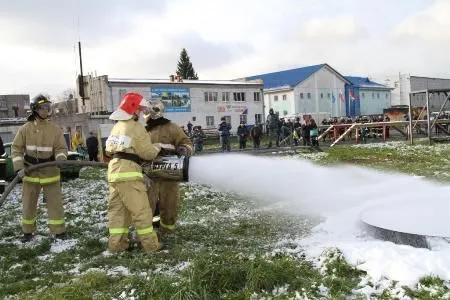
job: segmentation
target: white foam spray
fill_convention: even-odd
[[[362,212],[392,205],[392,209],[400,212],[407,211],[408,219],[394,216],[388,219],[381,214],[379,218],[390,229],[401,229],[407,232],[427,233],[440,227],[439,234],[450,233],[450,222],[447,218],[439,220],[429,220],[430,228],[424,228],[428,221],[418,222],[423,214],[420,208],[431,204],[439,210],[450,211],[450,187],[431,182],[419,177],[409,176],[404,174],[380,172],[372,169],[341,165],[333,167],[321,167],[303,159],[283,157],[263,157],[240,154],[215,155],[191,157],[189,176],[192,182],[209,185],[221,191],[237,193],[255,199],[260,207],[269,211],[281,211],[298,215],[322,215],[326,220],[314,229],[312,235],[300,242],[304,247],[310,246],[310,254],[317,255],[327,247],[337,246],[342,250],[351,263],[358,264],[365,260],[369,261],[362,267],[374,277],[386,276],[407,284],[413,282],[419,277],[433,273],[450,280],[450,247],[446,246],[432,251],[425,249],[415,249],[408,246],[373,240],[364,233],[360,226],[360,217]],[[414,206],[418,215],[414,218],[414,212],[405,208]],[[411,253],[412,257],[405,255],[405,251]]]

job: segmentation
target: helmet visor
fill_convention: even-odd
[[[51,103],[45,102],[47,103],[38,104],[36,109],[39,111],[48,111],[46,112],[50,113],[52,109],[51,107]]]

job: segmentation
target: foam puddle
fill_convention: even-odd
[[[433,199],[433,205],[447,203],[450,192],[450,187],[440,185],[415,177],[402,174],[386,173],[350,166],[321,167],[307,161],[291,158],[275,158],[259,157],[241,154],[218,155],[191,157],[189,176],[192,182],[209,185],[221,191],[237,193],[254,199],[261,209],[283,212],[298,215],[319,215],[325,218],[324,222],[314,228],[312,234],[299,242],[310,255],[318,255],[328,247],[338,247],[344,254],[349,262],[365,270],[375,279],[385,276],[405,284],[411,284],[423,276],[434,274],[445,280],[450,280],[450,245],[446,242],[438,242],[431,250],[415,248],[372,239],[360,228],[360,215],[363,211],[391,205],[396,210],[409,207],[417,207],[417,217],[413,219],[393,218],[386,220],[388,226],[397,226],[407,227],[408,232],[425,232],[419,220],[421,215],[420,204],[427,206],[427,199]],[[449,218],[433,220],[435,225],[429,227],[450,228]],[[409,208],[408,216],[414,215]]]

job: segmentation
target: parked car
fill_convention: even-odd
[[[1,158],[4,158],[6,166],[4,180],[10,181],[15,177],[13,166],[11,155],[11,143],[5,143],[4,145],[5,151],[5,155]],[[79,176],[79,173],[82,167],[80,166],[72,166],[69,165],[61,167],[61,176],[62,180],[66,180],[80,177]],[[84,160],[83,156],[77,152],[73,152],[69,151],[67,160]]]

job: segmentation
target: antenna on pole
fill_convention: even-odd
[[[79,40],[78,45],[79,52],[80,70],[80,74],[78,77],[78,82],[79,94],[82,99],[82,104],[84,107],[85,103],[85,99],[84,82],[83,70],[82,59],[81,47],[81,43]]]

